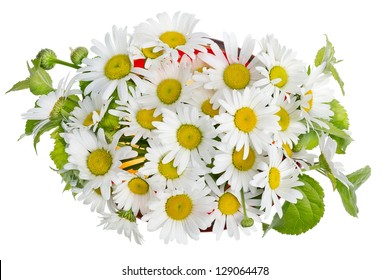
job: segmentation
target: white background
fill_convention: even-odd
[[[2,1],[0,9],[0,132],[0,255],[3,279],[152,279],[148,277],[121,276],[122,268],[145,266],[149,268],[173,267],[214,269],[219,266],[270,266],[270,274],[267,279],[385,279],[388,273],[389,245],[389,157],[388,133],[389,115],[389,33],[387,28],[390,24],[385,1],[225,1],[73,1],[14,1]],[[202,234],[199,242],[192,241],[186,246],[174,244],[165,245],[158,237],[158,233],[145,233],[146,244],[138,246],[112,231],[104,231],[96,226],[100,219],[89,208],[73,200],[70,193],[62,193],[61,178],[48,167],[52,165],[49,156],[51,142],[46,135],[38,146],[38,156],[34,151],[31,138],[16,141],[25,128],[21,115],[34,105],[35,97],[26,91],[4,94],[14,83],[27,77],[26,61],[34,57],[39,50],[46,47],[54,49],[59,57],[67,59],[68,48],[82,45],[90,47],[92,38],[102,40],[113,24],[131,27],[165,10],[171,14],[178,10],[194,13],[200,21],[195,31],[204,31],[216,38],[221,38],[223,31],[234,32],[241,42],[248,33],[258,39],[271,32],[283,43],[298,52],[298,58],[311,63],[316,52],[325,42],[324,34],[328,34],[336,49],[336,58],[345,60],[337,67],[345,83],[346,96],[342,97],[335,84],[336,95],[349,112],[352,135],[355,140],[350,146],[346,155],[338,158],[349,173],[367,164],[372,166],[372,178],[358,191],[359,219],[352,218],[344,211],[337,193],[333,193],[327,180],[319,179],[326,190],[326,212],[318,227],[300,236],[286,236],[271,231],[265,238],[261,238],[261,232],[243,237],[239,242],[225,237],[217,243],[213,234]],[[68,73],[68,69],[58,65],[53,72],[55,84]],[[222,279],[258,279],[258,276],[226,277]],[[141,223],[140,230],[146,231],[145,225]],[[209,274],[206,279],[216,279]]]

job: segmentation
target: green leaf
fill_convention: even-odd
[[[312,129],[308,132],[300,135],[298,143],[294,145],[293,150],[294,152],[298,152],[303,149],[310,150],[318,146],[319,141],[317,133],[313,130]]]
[[[27,78],[25,80],[17,82],[18,83],[14,84],[12,88],[5,93],[8,93],[12,91],[17,91],[21,90],[28,89],[30,84],[30,80],[31,79]]]
[[[345,95],[344,84],[344,83],[341,78],[339,74],[333,64],[332,63],[329,67],[329,69],[333,77],[339,85],[343,95]]]
[[[64,166],[68,161],[68,155],[65,150],[66,146],[66,142],[64,140],[60,135],[60,132],[58,128],[55,132],[53,132],[51,136],[54,140],[54,148],[50,154],[50,156],[56,166],[57,170],[62,170]]]
[[[296,204],[285,202],[282,208],[283,212],[283,216],[281,219],[276,213],[270,225],[263,225],[264,229],[264,236],[271,228],[281,233],[286,234],[297,235],[306,232],[316,226],[324,214],[325,208],[323,200],[324,196],[324,193],[319,183],[308,175],[304,174],[300,176],[300,180],[305,185],[295,188],[303,194],[303,199],[298,200]]]
[[[346,139],[342,138],[332,135],[329,136],[337,142],[336,154],[345,154],[347,148],[352,141],[352,139]]]
[[[349,134],[344,130],[339,128],[331,122],[323,120],[323,122],[327,124],[329,126],[329,130],[316,124],[314,124],[314,126],[317,131],[321,131],[327,133],[333,139],[337,142],[337,146],[336,153],[340,154],[344,154],[348,146],[353,140]]]
[[[47,71],[46,71],[39,66],[39,61],[41,61],[36,59],[32,61],[34,66],[32,69],[28,64],[29,73],[30,71],[29,86],[30,90],[33,94],[38,95],[42,95],[47,94],[54,90],[52,86],[52,80],[50,76]]]
[[[353,184],[353,187],[349,187],[349,188],[342,183],[337,179],[337,190],[341,198],[343,205],[345,209],[351,216],[356,217],[358,216],[359,210],[357,205],[357,201],[356,190],[370,177],[371,173],[371,169],[368,165],[348,175],[347,176],[348,180]]]
[[[41,135],[45,133],[46,132],[50,131],[55,128],[59,127],[61,123],[61,120],[51,120],[41,127],[39,131],[38,131],[34,137],[34,141],[33,143],[34,145],[34,149],[37,150],[36,147],[40,140]]]
[[[335,99],[334,98],[330,104],[331,108],[331,109],[334,113],[334,114],[331,118],[330,122],[340,129],[349,129],[349,121],[347,112],[345,108]]]

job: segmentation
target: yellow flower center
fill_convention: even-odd
[[[213,117],[219,114],[219,109],[213,109],[213,105],[210,103],[210,99],[206,99],[202,104],[201,107],[201,111],[205,114],[211,116],[209,117]]]
[[[99,149],[90,153],[87,160],[87,166],[91,173],[94,175],[98,176],[106,174],[109,170],[113,162],[111,154],[107,151],[103,149]]]
[[[193,125],[185,124],[180,126],[180,127],[177,131],[177,140],[180,145],[185,148],[191,150],[197,148],[201,142],[202,138],[202,134],[199,128]]]
[[[288,81],[288,76],[286,71],[283,67],[279,66],[274,66],[270,71],[269,76],[270,74],[270,79],[271,81],[275,79],[280,79],[280,81],[279,82],[275,84],[275,86],[281,88],[286,85],[286,84]]]
[[[163,54],[163,50],[161,50],[157,52],[153,52],[153,49],[156,47],[151,47],[147,48],[142,48],[141,50],[143,54],[146,58],[155,59],[162,55]]]
[[[174,79],[166,79],[162,81],[161,81],[157,87],[157,95],[161,102],[167,105],[169,105],[175,103],[179,98],[182,90],[182,86],[180,82],[178,80]]]
[[[257,123],[257,117],[255,113],[252,108],[246,107],[244,107],[236,111],[234,118],[234,122],[237,128],[242,131],[248,133],[252,131],[255,127]]]
[[[290,122],[290,118],[288,113],[284,108],[280,107],[280,109],[275,115],[279,116],[279,118],[280,118],[278,122],[281,128],[281,131],[284,131],[288,129]]]
[[[293,154],[293,152],[289,144],[288,143],[284,143],[283,142],[282,147],[287,155],[287,156],[291,158]]]
[[[236,196],[229,192],[227,192],[220,196],[218,203],[218,208],[221,212],[222,214],[227,215],[231,215],[235,214],[238,210],[240,206],[240,204]]]
[[[247,157],[248,158],[244,159],[244,147],[239,151],[234,150],[232,156],[232,162],[235,168],[241,171],[247,171],[251,169],[254,166],[256,158],[255,153],[252,148],[249,148],[249,152]]]
[[[271,167],[269,171],[268,179],[269,183],[271,189],[274,190],[278,188],[280,184],[280,172],[278,168],[272,167]]]
[[[155,127],[152,123],[155,121],[162,121],[162,114],[159,115],[155,117],[153,115],[155,111],[155,109],[142,109],[138,111],[136,115],[136,119],[139,125],[143,128],[151,130],[155,129]]]
[[[128,182],[128,187],[131,192],[138,195],[142,195],[146,194],[149,190],[149,184],[144,180],[140,178],[137,177],[132,179]]]
[[[179,178],[179,175],[177,171],[177,167],[174,167],[173,164],[173,160],[165,164],[162,163],[162,159],[158,165],[158,169],[160,174],[167,179],[175,179]]]
[[[193,203],[190,197],[186,194],[181,194],[179,195],[171,196],[167,201],[165,205],[165,210],[168,216],[169,217],[174,220],[180,221],[185,219],[191,214],[193,207]]]
[[[235,90],[243,89],[249,84],[250,80],[250,73],[248,69],[243,65],[238,63],[233,63],[228,66],[224,71],[223,75],[223,79],[226,85],[232,89],[237,89]]]
[[[303,109],[307,112],[308,112],[312,109],[313,105],[313,98],[314,96],[312,90],[310,90],[306,92],[305,95],[309,95],[310,97],[309,101],[308,102],[308,107],[303,107]]]
[[[111,80],[117,80],[122,78],[126,76],[130,73],[132,65],[128,55],[122,54],[114,56],[108,60],[105,66],[104,71],[106,77]]]
[[[177,47],[178,46],[187,44],[186,43],[186,37],[182,34],[178,32],[174,31],[168,31],[160,35],[160,40],[165,43],[171,48],[173,49]]]
[[[93,124],[93,112],[89,113],[91,114],[88,114],[83,123],[83,125],[88,127],[89,126]],[[95,111],[99,114],[100,114],[100,111]]]

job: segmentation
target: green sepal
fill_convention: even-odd
[[[40,59],[35,59],[31,62],[33,62],[33,66],[32,69],[28,63],[27,62],[27,66],[30,73],[29,82],[29,88],[31,92],[35,95],[44,95],[49,93],[53,91],[52,80],[50,76],[47,71],[46,71],[40,67]]]
[[[54,147],[50,154],[50,156],[58,170],[62,170],[64,166],[68,161],[68,155],[65,150],[66,146],[66,144],[65,140],[61,137],[60,133],[64,131],[63,130],[60,126],[58,129],[54,131],[51,135],[51,138],[54,139]]]
[[[354,217],[358,217],[359,210],[357,204],[356,190],[370,177],[371,173],[371,169],[368,165],[348,175],[347,176],[348,180],[352,183],[353,186],[348,187],[338,180],[336,187],[342,201],[344,207],[347,213]]]
[[[294,152],[298,152],[303,149],[310,150],[318,146],[319,142],[318,136],[316,132],[314,130],[310,129],[308,132],[299,136],[299,141],[294,145],[293,150]]]
[[[306,232],[316,226],[324,214],[325,206],[323,201],[324,197],[324,191],[316,180],[305,174],[299,176],[299,180],[305,185],[294,188],[298,190],[303,194],[303,198],[298,200],[296,204],[291,203],[286,201],[282,206],[283,214],[281,219],[276,213],[270,225],[263,224],[264,236],[269,230],[273,229],[283,234],[298,235]]]
[[[30,85],[30,78],[26,78],[25,80],[17,82],[18,83],[14,84],[12,88],[5,93],[8,93],[12,91],[17,91],[21,90],[28,89]]]

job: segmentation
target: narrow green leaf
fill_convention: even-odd
[[[299,178],[305,185],[295,188],[303,193],[303,199],[298,200],[296,204],[285,202],[282,208],[283,212],[283,216],[281,219],[276,213],[270,225],[263,224],[264,232],[264,236],[269,230],[273,229],[281,233],[286,234],[297,235],[306,232],[316,226],[324,214],[325,208],[323,200],[324,196],[324,192],[318,182],[314,179],[307,175],[303,174]]]
[[[329,67],[329,69],[333,77],[339,85],[343,95],[345,95],[344,84],[344,83],[341,78],[339,74],[333,64],[332,63]]]
[[[366,182],[371,175],[371,169],[368,165],[352,173],[347,176],[349,180],[354,186],[355,190],[356,190],[365,182]]]
[[[12,91],[17,91],[27,89],[29,88],[30,81],[29,78],[26,78],[25,80],[17,82],[18,83],[14,84],[12,88],[5,93],[8,93]]]
[[[332,135],[329,136],[337,142],[336,154],[345,154],[347,148],[352,141],[352,139],[346,139],[342,138]]]
[[[319,49],[316,55],[314,63],[316,67],[317,67],[322,64],[324,58],[325,50],[327,48],[323,47],[320,49]]]

